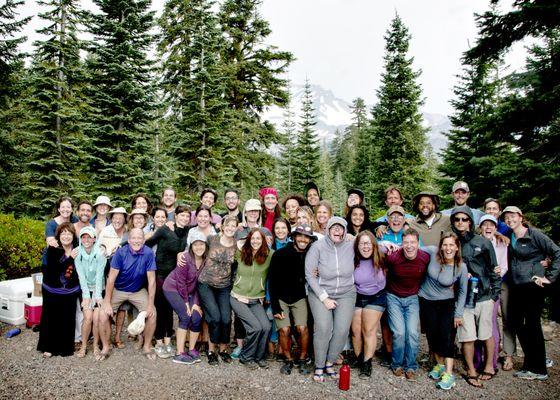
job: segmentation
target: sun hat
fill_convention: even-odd
[[[290,235],[293,239],[298,234],[302,235],[307,236],[313,240],[317,240],[317,236],[315,236],[315,235],[312,228],[308,224],[302,223],[304,224],[297,225],[294,230],[290,233]]]
[[[97,197],[94,204],[93,203],[93,207],[95,207],[101,204],[103,204],[107,205],[112,208],[113,206],[111,205],[109,197],[104,195],[101,195]]]
[[[131,218],[134,215],[142,215],[146,217],[148,216],[148,213],[146,211],[139,209],[133,209],[129,215]]]
[[[144,331],[145,325],[145,321],[147,314],[145,311],[141,311],[138,315],[136,319],[129,324],[127,329],[129,334],[136,336],[140,334]]]
[[[256,199],[250,199],[246,201],[244,209],[245,212],[252,211],[261,211],[261,209],[262,209],[260,200]]]
[[[516,206],[508,206],[503,210],[502,214],[508,213],[508,212],[520,214],[518,215],[523,216],[523,214],[521,210]]]
[[[119,213],[125,215],[125,217],[128,216],[128,213],[127,213],[125,208],[123,207],[116,207],[109,211],[108,214],[117,214]]]

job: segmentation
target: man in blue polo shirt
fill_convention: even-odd
[[[154,253],[149,247],[145,246],[145,240],[143,230],[136,227],[129,232],[128,243],[117,250],[111,261],[111,266],[106,285],[106,292],[100,316],[101,328],[101,334],[103,342],[103,349],[98,358],[102,361],[108,354],[111,329],[109,320],[118,309],[123,302],[128,301],[132,304],[141,312],[146,311],[146,322],[144,332],[144,341],[143,352],[146,357],[152,360],[156,358],[150,347],[156,324],[156,311],[154,305],[154,300],[156,285],[155,275],[156,267]],[[148,290],[145,289],[146,281],[148,282]]]

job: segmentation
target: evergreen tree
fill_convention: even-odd
[[[89,13],[89,31],[95,37],[89,47],[90,53],[87,62],[92,87],[90,94],[97,111],[92,117],[92,129],[90,133],[93,139],[91,153],[93,157],[90,167],[95,173],[91,175],[91,194],[103,193],[127,203],[131,194],[140,191],[154,192],[153,183],[153,135],[148,129],[148,125],[155,117],[154,89],[152,85],[153,63],[147,55],[154,41],[151,31],[154,25],[153,12],[149,11],[150,0],[93,0],[99,9],[99,13]]]
[[[215,2],[207,0],[173,0],[167,2],[160,23],[163,32],[159,50],[163,57],[163,85],[170,107],[170,121],[173,126],[173,141],[170,147],[171,155],[178,160],[178,184],[193,195],[204,187],[208,186],[221,187],[232,182],[234,173],[232,166],[235,160],[235,149],[238,143],[227,136],[228,120],[227,104],[224,99],[225,79],[224,69],[220,57],[223,46],[219,30],[217,18],[211,9]]]
[[[271,32],[268,22],[259,15],[258,9],[262,0],[227,0],[222,3],[219,13],[219,20],[225,43],[222,49],[222,57],[225,67],[226,78],[225,82],[225,98],[230,109],[230,116],[227,129],[232,141],[236,142],[236,156],[232,165],[235,171],[235,180],[248,189],[271,178],[270,172],[274,169],[274,160],[267,150],[272,146],[279,144],[282,140],[272,124],[261,120],[260,113],[266,108],[273,105],[284,106],[289,102],[288,81],[284,76],[290,63],[294,59],[292,54],[286,51],[281,51],[265,42]]]
[[[367,157],[363,154],[358,159],[358,150],[365,151],[370,151],[371,143],[364,142],[365,146],[360,146],[357,142],[367,140],[362,136],[367,135],[366,129],[368,125],[367,118],[367,111],[365,103],[362,98],[357,98],[353,100],[351,107],[352,115],[352,124],[347,127],[340,141],[340,145],[335,159],[337,167],[341,172],[343,178],[346,182],[348,186],[363,187],[364,183],[362,173],[368,173],[363,169],[368,165],[363,165],[362,161],[369,162],[369,156]]]
[[[37,32],[47,37],[35,43],[36,48],[31,69],[26,81],[27,90],[23,105],[25,113],[18,145],[23,155],[25,163],[20,178],[22,188],[20,201],[31,215],[44,215],[51,210],[57,198],[62,194],[69,194],[81,197],[85,194],[79,173],[88,157],[84,150],[88,142],[83,132],[87,129],[86,117],[90,110],[84,91],[86,78],[79,54],[82,44],[78,37],[78,26],[80,19],[80,13],[76,0],[51,0],[40,3],[49,9],[40,16],[48,25]]]
[[[371,139],[372,151],[364,151],[363,158],[372,157],[365,187],[366,197],[372,199],[372,207],[384,207],[384,189],[391,184],[396,184],[406,196],[412,196],[424,188],[429,176],[426,170],[425,152],[427,143],[425,130],[422,126],[422,116],[419,109],[423,102],[421,88],[416,81],[420,73],[413,70],[413,58],[407,56],[411,36],[398,14],[392,21],[386,36],[384,63],[381,86],[377,91],[378,102],[372,109]],[[360,142],[358,152],[362,151]]]
[[[21,117],[21,110],[18,106],[17,100],[22,92],[22,80],[24,72],[24,55],[18,51],[18,46],[26,40],[26,36],[17,36],[32,17],[18,19],[17,9],[24,3],[20,0],[7,0],[4,4],[0,5],[0,147],[2,154],[0,161],[0,210],[7,211],[13,210],[15,205],[9,200],[12,190],[17,181],[17,173],[18,155],[15,150],[16,125]]]
[[[317,135],[313,128],[316,124],[315,115],[315,111],[313,107],[313,97],[310,83],[306,79],[302,101],[300,129],[294,151],[294,157],[298,166],[293,175],[293,191],[302,192],[306,183],[310,181],[317,181],[319,170],[320,148],[319,148]]]
[[[323,143],[320,155],[319,166],[319,177],[317,182],[316,182],[321,191],[322,197],[327,200],[331,202],[334,207],[335,205],[335,189],[334,174],[332,168],[332,163],[329,154],[329,152],[326,141],[327,140],[323,139]],[[339,204],[336,204],[336,209],[339,210],[340,208]]]
[[[297,164],[294,152],[297,136],[297,126],[294,120],[294,114],[290,107],[290,103],[288,103],[284,112],[281,133],[283,139],[280,150],[280,157],[277,162],[280,167],[280,175],[281,179],[278,183],[278,185],[284,193],[290,193],[294,190],[293,186],[294,172],[299,166]]]

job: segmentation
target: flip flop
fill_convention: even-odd
[[[511,371],[513,368],[513,361],[509,360],[505,360],[502,366],[502,369],[505,371]]]
[[[477,388],[483,388],[483,384],[479,382],[478,377],[479,376],[471,376],[465,375],[464,377],[466,381],[469,385],[474,387]],[[477,383],[473,383],[473,381],[475,382]]]
[[[125,348],[125,344],[119,340],[115,340],[113,343],[116,348],[119,349],[123,349]]]
[[[153,350],[149,350],[151,351],[145,352],[143,350],[142,354],[149,360],[151,360],[153,361],[157,359],[155,352]]]
[[[101,351],[95,358],[95,360],[100,362],[103,361],[109,356],[109,352],[105,352]]]
[[[478,376],[478,378],[479,380],[484,381],[488,381],[492,379],[496,374],[496,372],[492,373],[484,371]]]
[[[84,358],[86,355],[86,348],[84,345],[79,351],[75,353],[76,357],[80,358]]]

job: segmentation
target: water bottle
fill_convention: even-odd
[[[8,338],[12,338],[12,337],[16,336],[21,333],[21,329],[17,328],[15,328],[10,330],[4,335]]]
[[[339,375],[339,389],[345,391],[349,390],[350,386],[350,368],[347,361],[345,360],[342,367],[340,368]]]
[[[479,279],[475,277],[471,277],[469,281],[467,294],[466,299],[465,308],[475,308],[477,300],[478,294],[478,285]]]

